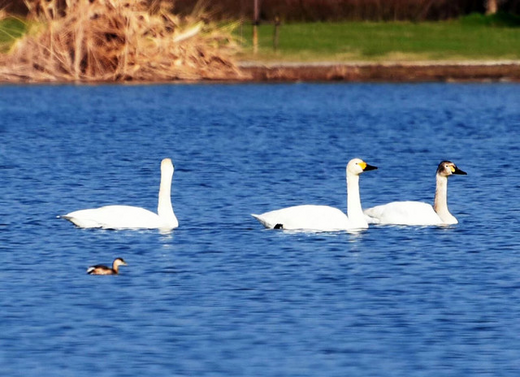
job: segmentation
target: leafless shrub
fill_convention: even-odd
[[[9,54],[0,60],[0,79],[15,81],[69,81],[84,82],[107,81],[147,81],[217,79],[226,79],[238,76],[238,72],[230,57],[236,46],[229,31],[201,19],[201,15],[181,18],[171,13],[167,3],[155,3],[152,9],[147,3],[134,0],[66,0],[64,6],[56,0],[32,0],[27,3],[31,16],[39,20],[36,30],[30,30],[27,36],[17,42]]]

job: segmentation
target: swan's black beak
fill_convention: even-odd
[[[363,170],[363,171],[367,171],[379,169],[375,166],[371,166],[373,165],[366,164],[366,166]]]
[[[457,175],[466,175],[468,174],[457,167],[455,165],[454,169],[455,169],[452,174]]]

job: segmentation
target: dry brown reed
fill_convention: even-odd
[[[172,14],[166,3],[154,3],[152,7],[143,2],[134,0],[67,0],[64,6],[56,0],[32,0],[27,4],[32,16],[39,20],[26,36],[15,43],[10,52],[0,58],[0,78],[7,81],[52,82],[153,81],[217,79],[238,78],[239,72],[230,58],[236,46],[231,37],[231,32],[202,20],[200,16],[180,17]]]

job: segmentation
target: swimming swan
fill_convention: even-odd
[[[436,189],[433,207],[427,203],[412,201],[393,202],[367,209],[363,212],[369,217],[368,222],[372,224],[416,225],[449,225],[458,223],[457,219],[449,212],[447,202],[447,191],[448,177],[452,175],[466,175],[467,173],[459,169],[453,162],[447,161],[442,161],[438,167],[436,175]]]
[[[359,175],[364,172],[377,169],[377,167],[369,165],[361,159],[351,159],[346,168],[348,217],[339,209],[332,207],[320,205],[302,205],[285,208],[264,213],[260,215],[251,214],[267,228],[273,229],[296,230],[327,231],[334,231],[360,229],[368,228],[368,224],[362,210],[359,191]]]
[[[65,218],[81,228],[125,229],[153,229],[170,230],[178,227],[178,221],[173,211],[171,200],[171,186],[174,169],[171,159],[166,158],[161,161],[161,179],[158,200],[158,205],[157,214],[143,208],[123,205],[113,205],[92,209],[88,209],[75,211],[61,217]]]
[[[113,261],[112,268],[103,265],[99,265],[91,266],[87,269],[87,274],[96,275],[115,275],[119,274],[119,266],[122,265],[126,266],[127,264],[124,260],[123,258],[117,258]]]

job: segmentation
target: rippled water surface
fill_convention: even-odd
[[[517,376],[520,369],[520,150],[520,86],[511,84],[338,85],[291,85],[35,86],[0,86],[0,375],[5,376],[428,376]],[[364,208],[394,200],[433,201],[435,168],[442,159],[452,160],[469,175],[449,178],[449,205],[460,224],[450,227],[372,227],[361,233],[290,233],[266,230],[249,215],[296,204],[326,204],[346,210],[345,164],[356,156],[380,168],[361,176],[361,195]],[[170,156],[176,166],[171,197],[181,227],[171,232],[82,230],[55,216],[75,210],[110,204],[129,204],[156,210],[160,159]],[[110,262],[117,256],[129,262],[118,277],[86,276],[88,265]]]

